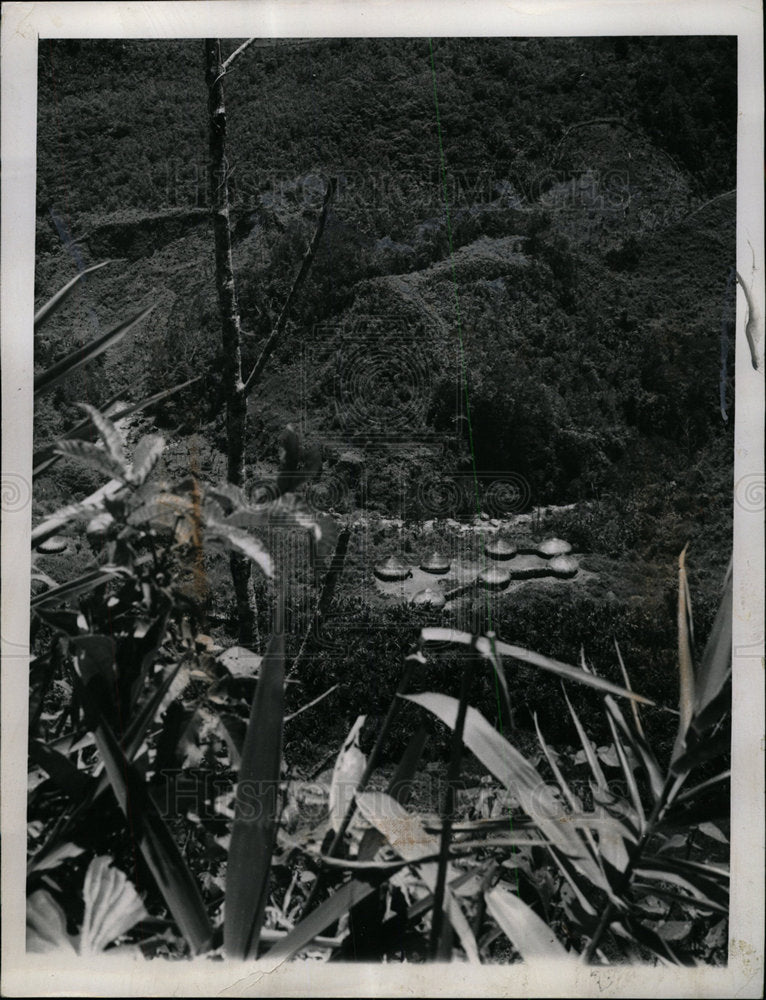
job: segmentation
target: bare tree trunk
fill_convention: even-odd
[[[223,86],[224,71],[221,57],[220,40],[205,39],[206,78],[208,87],[210,176],[210,200],[214,231],[216,262],[216,282],[221,319],[223,355],[223,380],[226,408],[227,436],[227,479],[232,484],[243,488],[245,481],[246,397],[242,378],[240,321],[233,270],[228,193],[228,165],[226,157],[226,116]],[[239,621],[239,642],[245,646],[253,643],[257,626],[250,561],[242,556],[233,552],[230,561]]]

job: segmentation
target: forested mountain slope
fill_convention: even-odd
[[[235,270],[246,338],[245,368],[256,356],[285,298],[316,220],[326,177],[339,177],[338,192],[314,266],[259,395],[251,401],[249,460],[262,468],[275,460],[277,430],[290,420],[325,448],[325,469],[331,471],[350,446],[364,454],[364,504],[385,513],[428,514],[414,499],[423,475],[449,476],[472,468],[463,378],[466,384],[476,466],[484,483],[502,471],[522,478],[526,505],[590,501],[612,495],[641,513],[643,527],[622,548],[657,546],[670,557],[687,538],[728,531],[731,460],[735,209],[736,45],[734,38],[435,39],[432,57],[427,39],[339,39],[251,48],[226,81]],[[120,258],[84,282],[82,293],[36,347],[40,365],[139,306],[154,304],[152,315],[118,347],[38,406],[37,439],[41,444],[73,422],[73,402],[145,395],[201,374],[201,381],[164,404],[153,419],[181,436],[196,433],[202,472],[221,471],[224,435],[212,235],[207,216],[206,100],[201,41],[71,41],[41,43],[38,139],[38,300],[47,296],[83,264]],[[338,356],[351,341],[366,346],[340,373],[358,395],[339,394]],[[38,497],[89,485],[64,479],[42,479]],[[396,424],[406,412],[407,434]]]

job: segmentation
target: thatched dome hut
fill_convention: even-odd
[[[545,539],[537,548],[537,553],[544,558],[550,558],[569,555],[572,550],[571,544],[561,539],[555,538]]]
[[[442,575],[448,573],[451,567],[450,560],[441,552],[434,550],[421,562],[420,569],[434,575]]]
[[[499,567],[489,567],[479,574],[477,581],[484,589],[493,590],[503,590],[510,584],[511,576],[509,572]]]
[[[392,582],[407,579],[413,575],[409,567],[397,557],[392,555],[374,567],[374,573],[380,579],[386,582]]]
[[[574,577],[577,573],[579,568],[577,560],[568,555],[559,555],[554,557],[550,560],[549,567],[550,571],[558,577],[567,579]]]
[[[505,538],[500,536],[496,536],[485,544],[484,552],[490,558],[496,560],[505,560],[513,558],[517,552],[517,546],[512,542]]]
[[[414,605],[428,605],[437,608],[445,607],[446,601],[444,594],[431,588],[426,588],[412,595],[411,603]]]

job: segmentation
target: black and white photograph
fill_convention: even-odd
[[[761,11],[726,18],[727,4],[667,4],[666,16],[640,21],[640,3],[514,14],[500,5],[434,5],[332,4],[100,4],[90,26],[84,4],[3,4],[3,992],[16,995],[170,995],[223,995],[760,996],[763,989],[763,97]],[[11,76],[12,31],[26,75]]]

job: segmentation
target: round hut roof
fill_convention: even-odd
[[[451,567],[450,560],[441,552],[434,550],[420,563],[420,569],[426,572],[436,575],[440,575],[448,573]]]
[[[445,607],[446,601],[444,594],[431,588],[426,588],[412,595],[411,603],[414,605],[430,605],[437,608]]]
[[[579,568],[577,560],[570,556],[566,555],[559,555],[554,557],[550,560],[549,567],[550,571],[560,578],[569,578],[574,577],[577,573]]]
[[[501,590],[506,588],[510,582],[511,576],[509,572],[498,567],[488,567],[479,574],[478,579],[478,583],[486,589],[495,590]]]
[[[515,556],[517,552],[517,547],[514,543],[503,537],[497,536],[486,542],[484,551],[486,555],[495,560],[504,560],[509,559]]]
[[[374,567],[374,571],[376,576],[385,581],[394,581],[406,579],[412,575],[410,568],[397,557],[392,555]]]
[[[65,551],[68,545],[68,540],[61,536],[53,536],[41,542],[36,547],[38,552],[48,554],[59,553]]]
[[[545,558],[549,558],[568,555],[572,550],[571,544],[562,539],[554,538],[550,538],[542,542],[538,547],[538,554]]]

